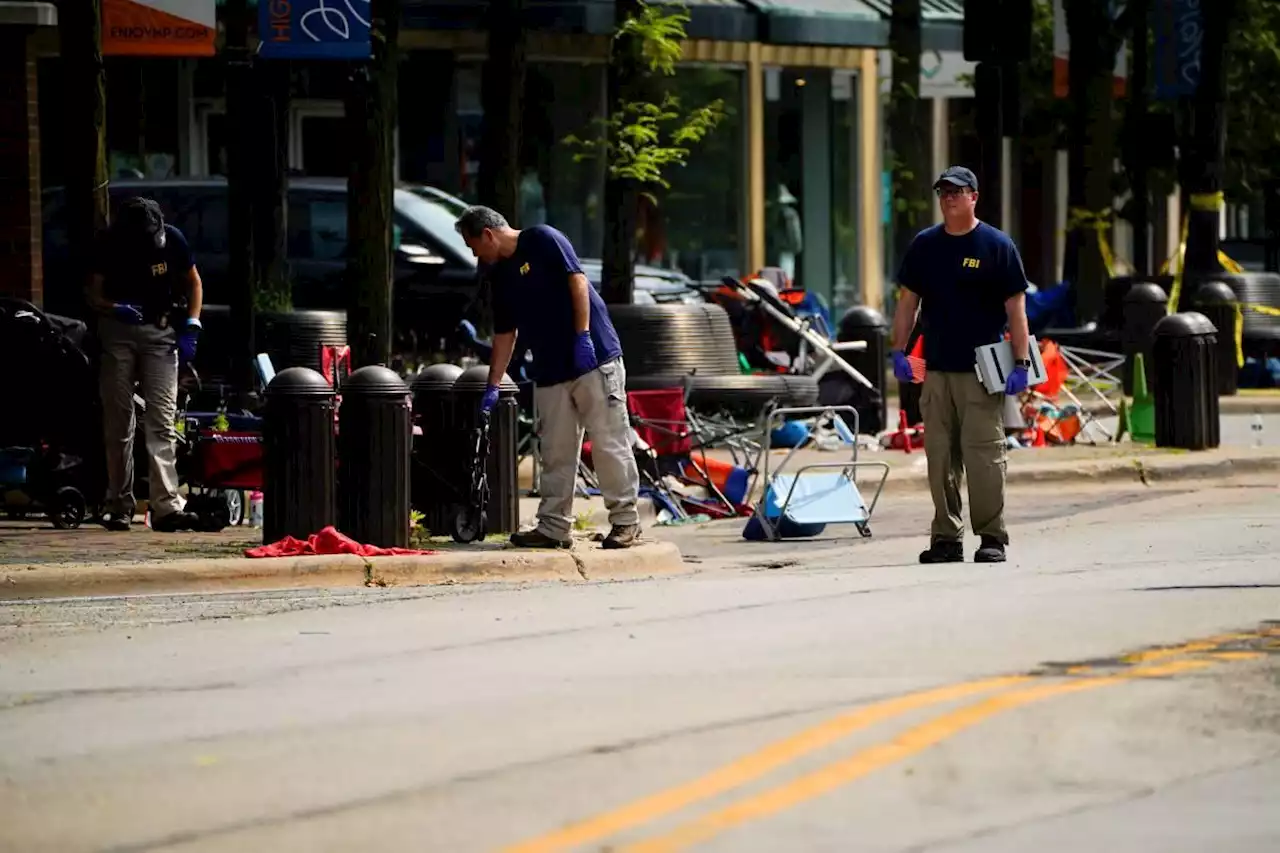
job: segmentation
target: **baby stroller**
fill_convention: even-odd
[[[0,296],[0,436],[0,497],[9,516],[20,516],[31,510],[44,511],[59,528],[72,528],[99,514],[106,488],[100,408],[96,374],[84,348],[87,330],[82,322],[46,314],[25,300]],[[15,490],[26,497],[26,504],[9,505],[6,495]]]

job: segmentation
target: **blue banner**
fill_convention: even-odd
[[[1160,99],[1174,99],[1194,94],[1200,80],[1202,46],[1204,34],[1202,11],[1202,0],[1155,0],[1152,10],[1152,26],[1154,34],[1153,72],[1155,96]]]
[[[259,16],[260,56],[269,59],[305,59],[356,60],[370,58],[370,26],[371,0],[258,0]]]

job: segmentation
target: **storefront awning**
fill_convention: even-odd
[[[856,47],[887,47],[892,0],[749,0],[761,13],[763,20],[761,29],[763,41],[774,44]],[[963,0],[922,0],[922,38],[924,49],[961,50],[963,12]]]
[[[861,0],[750,0],[762,13],[762,41],[773,44],[840,46],[880,46],[887,43],[888,31],[888,19]]]
[[[959,51],[963,49],[963,10],[964,0],[922,0],[922,46],[924,50]],[[886,22],[890,20],[893,0],[865,0],[866,4],[880,13]]]
[[[524,0],[525,25],[531,30],[596,35],[612,35],[615,27],[615,0]],[[679,0],[675,5],[686,9],[691,19],[686,25],[687,38],[726,41],[754,41],[758,33],[755,13],[739,0]],[[403,26],[409,29],[484,29],[489,4],[483,0],[403,0]]]

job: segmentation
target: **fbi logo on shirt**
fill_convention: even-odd
[[[151,266],[151,272],[153,276],[164,276],[167,272],[167,262],[160,262],[162,263],[155,264]]]
[[[980,259],[965,257],[962,261],[962,267],[972,269],[976,269],[980,267]]]

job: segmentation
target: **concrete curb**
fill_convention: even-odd
[[[651,541],[629,550],[605,551],[591,543],[579,542],[572,551],[521,551],[513,549],[447,550],[424,556],[362,558],[349,555],[262,559],[203,559],[111,565],[54,564],[0,568],[0,601],[91,596],[274,589],[414,586],[461,583],[558,581],[577,582],[646,577],[687,571],[677,545]]]
[[[1154,453],[1065,466],[1058,465],[1018,468],[1011,466],[1005,481],[1011,485],[1025,485],[1092,482],[1171,482],[1180,480],[1231,479],[1280,470],[1280,455],[1237,455],[1207,459],[1197,457],[1194,452],[1170,453],[1164,454]],[[923,472],[891,472],[885,490],[928,490],[928,481]]]

